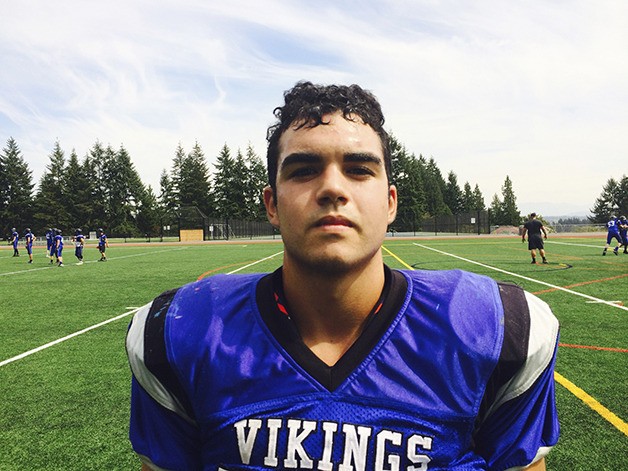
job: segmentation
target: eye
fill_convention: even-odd
[[[304,179],[313,176],[317,174],[317,169],[312,166],[302,166],[291,169],[288,173],[288,178],[293,179]]]
[[[363,165],[358,165],[360,166],[354,166],[350,167],[347,169],[347,173],[354,176],[363,177],[371,176],[375,175],[375,173],[373,169],[367,166]]]

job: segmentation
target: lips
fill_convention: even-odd
[[[353,227],[353,223],[349,220],[343,217],[339,216],[327,216],[320,219],[315,223],[316,227],[335,226]]]

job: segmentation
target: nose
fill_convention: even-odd
[[[334,204],[345,204],[348,198],[347,191],[346,179],[341,169],[334,165],[326,167],[320,177],[320,186],[317,192],[317,200],[321,205]]]

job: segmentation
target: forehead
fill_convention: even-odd
[[[299,128],[300,122],[293,123],[281,136],[279,142],[279,161],[284,156],[296,152],[308,152],[324,154],[325,153],[368,152],[383,157],[383,147],[379,136],[372,127],[364,123],[360,117],[355,115],[350,115],[348,120],[339,112],[323,116],[323,124],[312,127],[306,125]]]

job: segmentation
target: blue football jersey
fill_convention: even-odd
[[[277,300],[282,296],[272,275],[218,275],[163,294],[135,314],[127,336],[127,350],[133,374],[130,439],[141,460],[153,469],[180,470],[250,470],[275,469],[364,470],[502,470],[524,466],[545,455],[558,439],[559,428],[554,401],[553,367],[558,337],[558,322],[544,302],[514,286],[501,285],[486,277],[460,271],[387,271],[387,286],[394,286],[371,316],[363,334],[334,367],[325,366],[291,331],[289,313]]]
[[[54,244],[54,234],[53,232],[49,230],[50,231],[46,231],[45,235],[47,244],[47,247],[50,249]]]
[[[610,219],[607,223],[607,227],[608,233],[618,234],[620,229],[619,219],[616,217]]]
[[[28,247],[33,245],[34,238],[35,236],[29,230],[24,236],[25,241],[25,245]]]

